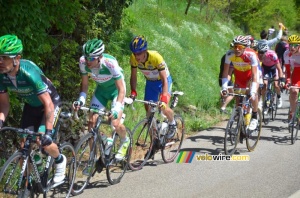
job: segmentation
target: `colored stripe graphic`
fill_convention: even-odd
[[[177,159],[176,163],[191,163],[193,159],[196,152],[194,151],[181,151]]]

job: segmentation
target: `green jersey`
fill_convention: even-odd
[[[38,96],[48,91],[53,101],[54,100],[59,100],[59,97],[55,88],[50,80],[46,77],[42,71],[36,64],[29,60],[21,59],[20,62],[20,67],[15,78],[10,76],[6,74],[0,74],[0,93],[6,93],[8,90],[17,94],[19,98],[25,99],[25,103],[27,103],[31,106],[36,107],[43,105],[39,99]]]

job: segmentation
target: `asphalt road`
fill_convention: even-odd
[[[164,164],[159,154],[156,155],[154,161],[150,160],[148,164],[141,170],[136,172],[128,171],[125,175],[120,183],[112,186],[107,182],[105,174],[101,173],[93,178],[87,189],[81,195],[75,196],[79,198],[96,197],[108,197],[121,198],[128,197],[132,198],[139,197],[147,198],[158,197],[228,197],[232,198],[249,197],[270,197],[274,198],[295,197],[300,197],[297,192],[300,188],[300,170],[299,166],[300,158],[300,140],[291,146],[290,135],[288,131],[286,122],[288,107],[287,95],[284,95],[284,103],[283,108],[279,109],[276,120],[263,127],[260,140],[254,152],[247,151],[245,142],[238,145],[238,155],[249,155],[250,161],[198,161],[196,157],[224,154],[223,144],[224,133],[226,122],[223,122],[216,126],[204,131],[199,132],[193,136],[186,139],[183,144],[181,151],[195,151],[196,153],[192,159],[191,163],[176,163]]]

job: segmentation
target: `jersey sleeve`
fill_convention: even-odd
[[[105,59],[104,62],[108,69],[111,73],[112,74],[114,79],[117,80],[123,78],[123,72],[122,68],[121,68],[116,60],[109,59]]]
[[[80,74],[83,75],[87,75],[88,73],[85,68],[86,66],[86,61],[83,55],[81,58],[80,56],[79,63]]]
[[[132,53],[130,57],[130,60],[129,61],[132,68],[137,68],[138,65],[133,53]]]
[[[36,94],[39,95],[47,91],[48,87],[48,85],[44,82],[42,77],[43,75],[42,71],[32,62],[30,61],[27,62],[32,65],[29,70],[29,71],[23,73],[25,73],[28,80],[31,84]]]

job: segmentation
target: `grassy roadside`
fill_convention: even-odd
[[[156,50],[163,56],[169,67],[173,80],[173,90],[180,90],[186,94],[180,99],[176,112],[180,113],[185,119],[187,133],[194,133],[191,131],[197,131],[205,129],[219,122],[223,117],[219,112],[219,93],[218,78],[220,59],[227,50],[230,42],[235,35],[243,33],[242,31],[233,25],[232,21],[223,16],[216,15],[215,20],[209,23],[204,20],[206,18],[200,12],[198,7],[191,7],[187,16],[184,13],[187,3],[178,1],[168,0],[161,1],[151,0],[145,1],[136,1],[129,8],[125,10],[123,20],[123,29],[115,34],[107,46],[107,50],[112,54],[116,56],[125,73],[127,89],[130,93],[129,81],[130,75],[129,54],[130,56],[129,45],[130,41],[133,36],[138,34],[145,35],[148,41],[148,49]],[[143,105],[136,107],[135,111],[126,109],[126,123],[130,129],[145,115]],[[139,71],[138,82],[138,90],[139,97],[143,97],[145,80]]]

